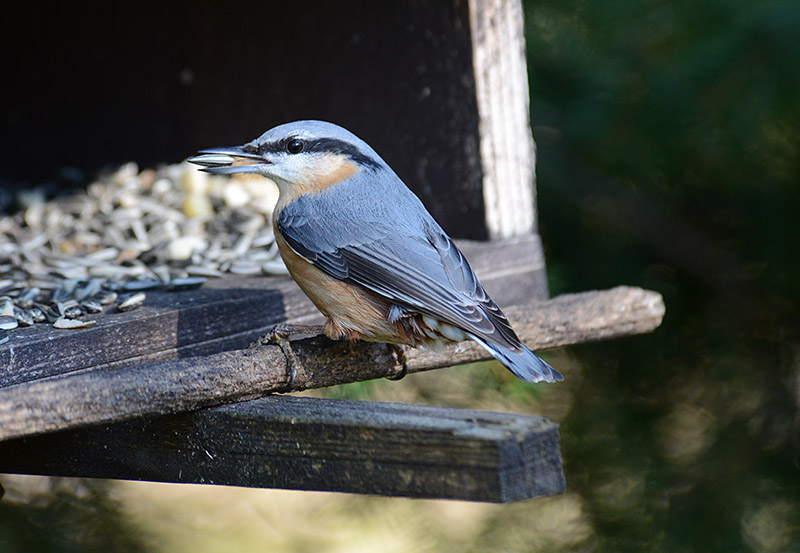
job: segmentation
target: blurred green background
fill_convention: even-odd
[[[632,284],[660,291],[668,309],[663,326],[651,335],[550,353],[547,358],[566,373],[567,381],[559,386],[524,386],[493,363],[412,376],[398,383],[374,382],[328,390],[327,396],[403,401],[544,414],[560,422],[568,491],[565,495],[504,506],[231,488],[4,477],[7,496],[0,504],[0,552],[35,551],[727,551],[800,552],[800,464],[798,458],[800,383],[800,77],[800,3],[787,1],[607,1],[541,0],[524,2],[534,133],[537,144],[540,229],[545,243],[552,294]]]
[[[528,1],[526,22],[538,167],[541,223],[553,293],[629,283],[661,291],[668,309],[663,327],[650,336],[573,350],[587,370],[575,392],[575,407],[562,422],[568,483],[584,500],[600,551],[800,551],[800,472],[798,464],[798,404],[800,389],[800,283],[800,3],[780,1],[597,1]]]

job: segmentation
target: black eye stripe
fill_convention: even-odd
[[[329,152],[347,156],[353,161],[361,165],[373,168],[377,168],[381,165],[371,157],[363,153],[354,145],[347,142],[331,138],[322,138],[307,142],[306,147],[307,151],[325,152]]]
[[[346,156],[360,165],[375,169],[380,168],[380,163],[368,155],[361,152],[356,146],[345,141],[332,138],[321,138],[309,140],[300,139],[295,137],[290,137],[278,141],[261,144],[257,146],[253,145],[253,149],[257,149],[259,154],[290,152],[289,147],[290,143],[296,140],[303,142],[302,152],[309,152],[324,153],[328,152]]]

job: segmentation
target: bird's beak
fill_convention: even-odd
[[[201,170],[205,172],[217,174],[254,173],[264,166],[271,164],[260,155],[246,152],[240,145],[234,147],[225,147],[208,149],[199,151],[199,155],[189,158],[189,162],[203,167]]]

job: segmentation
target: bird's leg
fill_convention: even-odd
[[[259,338],[256,343],[267,345],[268,344],[278,345],[286,357],[288,373],[288,381],[283,390],[290,391],[293,386],[294,382],[300,362],[293,350],[290,343],[290,337],[293,335],[316,335],[324,333],[324,327],[320,325],[303,325],[277,324],[266,333]]]
[[[317,335],[324,334],[324,325],[298,325],[283,323],[275,325],[257,340],[262,344],[275,344],[278,338],[286,339],[292,336],[299,335]]]
[[[405,351],[401,345],[395,344],[388,344],[389,346],[394,352],[398,362],[402,366],[400,372],[395,375],[389,376],[385,378],[392,380],[401,380],[408,374],[407,357]]]

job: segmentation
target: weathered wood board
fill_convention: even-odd
[[[283,352],[276,345],[263,345],[202,356],[111,369],[102,366],[0,388],[0,439],[29,435],[92,423],[109,422],[155,413],[173,413],[259,397],[272,392],[296,391],[370,379],[395,376],[402,370],[393,351],[385,344],[361,342],[333,342],[322,336],[292,342],[292,347],[299,363],[293,385],[287,389],[287,363]],[[520,336],[534,349],[558,346],[649,332],[658,326],[663,316],[663,305],[660,295],[637,288],[620,287],[609,290],[561,296],[543,302],[509,307],[506,311]],[[438,352],[420,348],[406,350],[407,371],[411,373],[491,358],[486,351],[473,342],[463,342]]]
[[[203,355],[245,347],[274,324],[288,320],[298,324],[322,321],[321,315],[289,277],[250,278],[230,276],[222,279],[209,279],[202,289],[182,292],[148,292],[144,307],[125,313],[105,313],[96,316],[97,324],[80,330],[59,330],[46,325],[15,329],[8,342],[0,345],[0,388],[91,367],[121,368],[145,363]],[[508,305],[532,298],[545,299],[547,295],[542,249],[537,235],[494,243],[458,242],[485,286],[501,305]]]
[[[97,325],[78,332],[59,331],[46,327],[27,329],[0,349],[7,384],[0,387],[0,471],[71,476],[120,478],[327,490],[506,502],[563,490],[556,426],[542,419],[399,405],[347,404],[283,396],[254,401],[270,392],[297,390],[394,375],[401,369],[392,351],[383,344],[334,343],[321,336],[293,343],[301,365],[292,389],[286,390],[286,358],[276,345],[241,349],[274,321],[307,323],[320,317],[292,282],[286,279],[222,279],[197,292],[154,294],[154,301],[138,311],[100,316]],[[535,349],[648,332],[660,324],[664,306],[659,295],[632,287],[530,301],[545,294],[539,242],[532,237],[492,245],[466,244],[463,248],[489,291],[502,304],[521,337]],[[468,342],[440,352],[408,350],[409,373],[488,358],[487,352]]]
[[[0,472],[129,479],[348,492],[385,495],[504,502],[563,492],[565,485],[560,456],[558,426],[544,418],[426,406],[281,396],[169,416],[151,416],[128,421],[0,442]]]

